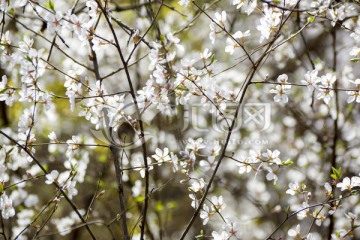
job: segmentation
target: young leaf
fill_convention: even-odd
[[[46,5],[44,6],[50,9],[55,12],[56,12],[54,7],[54,3],[50,0],[48,0],[48,3],[43,5]]]

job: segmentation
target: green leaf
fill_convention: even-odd
[[[338,169],[337,169],[333,167],[332,168],[332,174],[330,176],[335,180],[339,180],[341,177],[341,167]]]
[[[14,8],[12,8],[7,12],[12,16],[16,15],[15,14]]]
[[[340,166],[337,172],[338,174],[339,179],[340,178],[341,178],[342,173],[341,172],[342,168]]]
[[[209,65],[213,64],[213,63],[215,60],[215,54],[212,54],[210,64]]]
[[[55,12],[56,12],[54,7],[55,7],[53,2],[50,0],[48,0],[48,3],[46,4],[44,4],[44,6],[50,9]]]
[[[200,231],[200,234],[194,237],[197,239],[198,240],[199,240],[203,239],[204,233],[202,228]]]
[[[176,90],[186,91],[189,90],[185,87],[181,87],[180,85],[176,87]]]
[[[55,12],[56,12],[55,9],[54,3],[50,0],[49,1],[49,5],[50,9],[54,11]]]
[[[8,88],[5,88],[1,90],[0,93],[0,94],[4,93],[7,89]]]
[[[311,23],[315,20],[315,16],[312,16],[308,17],[308,23]]]
[[[294,162],[289,159],[283,162],[282,163],[283,166],[288,166],[293,164]]]
[[[28,56],[27,55],[25,59],[30,62],[32,62],[32,59]]]
[[[288,205],[285,211],[287,216],[289,216],[290,209],[290,205],[289,207]]]

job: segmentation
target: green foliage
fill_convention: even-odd
[[[202,228],[200,231],[200,234],[195,237],[197,240],[201,240],[204,239],[203,235],[204,237],[204,232]]]
[[[212,54],[210,64],[209,65],[213,64],[215,60],[215,54]]]
[[[340,169],[337,169],[333,167],[332,166],[332,171],[331,178],[335,180],[340,180],[341,176],[341,167],[338,168]]]
[[[50,9],[55,12],[57,12],[55,10],[55,6],[53,2],[50,0],[48,0],[48,3],[46,4],[44,4],[44,6]]]
[[[164,42],[166,38],[164,35],[160,35],[159,41],[160,40],[162,42]]]
[[[310,25],[310,23],[314,22],[315,18],[315,16],[311,15],[312,16],[308,17],[307,21]]]
[[[16,15],[15,14],[14,8],[12,8],[7,12],[12,16]]]
[[[4,187],[3,182],[0,181],[0,195],[2,195],[4,191]]]
[[[288,166],[294,164],[294,162],[289,159],[287,160],[282,162],[283,167],[284,166]]]

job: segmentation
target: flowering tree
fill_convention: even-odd
[[[360,55],[359,1],[304,0],[286,0],[282,1],[252,0],[205,1],[195,0],[166,1],[162,0],[135,1],[80,0],[67,1],[53,0],[0,0],[1,19],[0,146],[0,235],[5,239],[219,239],[354,239],[360,238],[358,216],[360,212],[358,192],[360,188],[359,127],[360,80],[358,67]]]

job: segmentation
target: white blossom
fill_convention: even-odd
[[[56,170],[52,170],[51,173],[47,174],[46,175],[46,179],[48,179],[44,182],[47,184],[51,184],[56,181],[56,180],[59,176],[59,172]]]
[[[6,193],[3,193],[0,198],[0,208],[2,216],[5,219],[9,219],[11,217],[15,216],[15,210],[12,203],[12,199],[7,196]]]

